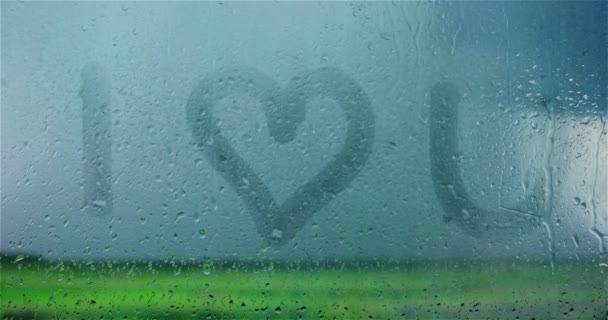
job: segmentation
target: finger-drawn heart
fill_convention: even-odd
[[[255,69],[239,68],[217,72],[199,83],[193,90],[186,106],[187,121],[196,144],[211,164],[233,188],[245,204],[259,232],[265,240],[278,245],[283,244],[294,238],[297,232],[302,229],[311,216],[326,205],[351,183],[367,161],[371,152],[375,133],[375,122],[369,99],[361,87],[350,77],[337,68],[325,68],[299,74],[292,78],[284,89],[274,81]],[[302,185],[282,204],[277,204],[269,189],[243,158],[239,156],[220,131],[211,111],[218,101],[235,94],[245,94],[259,100],[263,107],[271,136],[279,143],[289,143],[295,136],[297,127],[305,118],[307,102],[312,98],[318,97],[332,99],[343,109],[347,123],[346,137],[340,151],[322,169],[319,173]]]

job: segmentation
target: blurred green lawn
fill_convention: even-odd
[[[167,264],[153,263],[145,264],[97,262],[81,263],[45,263],[21,257],[2,257],[1,262],[1,304],[3,318],[26,319],[283,319],[456,319],[606,319],[608,315],[607,270],[597,263],[558,263],[553,274],[547,264],[525,264],[509,262],[476,263],[454,262],[436,262],[409,264],[383,263],[350,263],[312,266],[300,263],[273,265],[269,262],[257,264],[209,264],[179,263]]]

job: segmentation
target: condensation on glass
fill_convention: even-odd
[[[0,218],[1,310],[5,318],[297,318],[605,318],[608,258],[607,56],[606,49],[608,5],[603,1],[461,2],[75,2],[1,2],[1,214]]]

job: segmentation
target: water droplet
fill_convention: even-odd
[[[17,262],[21,261],[25,259],[25,256],[23,254],[19,254],[15,259],[15,262]]]
[[[468,210],[466,209],[462,209],[461,212],[462,213],[462,217],[466,220],[470,219],[471,217],[471,216]]]
[[[179,211],[181,212],[178,212],[174,221],[174,225],[176,223],[185,216],[185,213],[183,211]]]
[[[280,230],[276,229],[274,229],[271,234],[271,237],[274,239],[281,239],[283,234],[284,233]]]
[[[95,207],[102,208],[107,206],[107,205],[106,201],[97,199],[97,200],[92,201],[92,203]]]
[[[382,32],[378,35],[380,35],[380,39],[381,38],[384,40],[390,40],[392,39],[392,35],[386,32]]]
[[[205,263],[204,265],[203,263],[203,274],[208,275],[211,273],[211,265],[209,263]]]
[[[573,234],[575,235],[572,235],[572,239],[574,243],[576,248],[580,248],[579,247],[580,240],[577,234]]]
[[[198,233],[199,233],[199,237],[202,239],[205,238],[206,234],[206,233],[205,229],[200,229]]]

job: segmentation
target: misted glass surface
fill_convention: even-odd
[[[3,318],[252,319],[419,319],[490,318],[521,319],[605,319],[608,315],[607,29],[608,5],[605,1],[448,2],[1,2],[1,277],[0,302]]]

